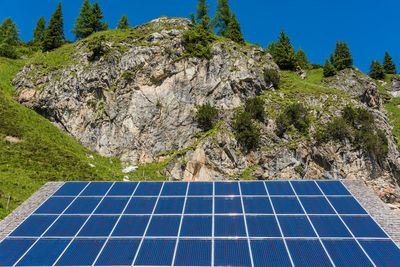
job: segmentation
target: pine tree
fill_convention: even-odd
[[[303,69],[307,69],[309,64],[309,61],[303,49],[301,48],[299,48],[296,54],[296,59],[299,66]]]
[[[353,65],[353,61],[351,53],[349,48],[346,42],[342,41],[337,41],[336,43],[335,50],[334,54],[331,54],[331,62],[338,71],[342,70],[349,67]]]
[[[330,77],[335,75],[336,73],[336,71],[332,64],[330,63],[328,59],[327,58],[324,66],[323,69],[323,76],[326,77]]]
[[[19,32],[17,28],[17,25],[12,21],[13,20],[9,17],[4,20],[0,26],[0,43],[6,43],[10,45],[17,45],[20,40],[18,36],[19,36]]]
[[[396,66],[392,59],[392,58],[386,50],[383,65],[384,69],[386,74],[395,74],[397,73]]]
[[[36,28],[34,29],[33,34],[34,32],[33,37],[34,37],[33,42],[36,44],[42,44],[42,42],[43,42],[46,30],[46,22],[44,17],[42,16],[37,22]]]
[[[207,59],[211,58],[211,50],[210,45],[215,39],[214,35],[210,28],[210,19],[207,13],[197,25],[196,25],[194,29],[191,29],[184,32],[184,45],[186,52],[186,56],[193,57],[203,58]]]
[[[381,80],[385,78],[385,71],[383,67],[379,61],[377,60],[373,60],[370,66],[370,70],[368,74],[371,78],[375,79],[379,79]]]
[[[108,29],[108,24],[105,22],[100,21],[104,18],[101,9],[97,1],[93,4],[91,15],[90,18],[89,28],[90,28],[95,32],[106,30]]]
[[[213,28],[216,30],[218,35],[226,37],[230,22],[232,17],[231,13],[232,13],[229,6],[228,0],[218,0],[217,2],[217,6],[216,13],[212,21]]]
[[[127,29],[131,28],[130,25],[130,24],[126,15],[124,13],[120,20],[118,24],[117,29]]]
[[[195,19],[196,19],[196,21],[200,22],[204,16],[208,14],[209,10],[209,6],[206,2],[206,0],[198,0],[198,6],[196,8],[197,11]]]
[[[297,65],[295,50],[292,45],[289,38],[285,33],[283,29],[278,40],[276,43],[274,60],[281,69],[286,70],[294,70]]]
[[[245,42],[245,41],[241,32],[241,27],[236,18],[235,12],[234,14],[233,12],[232,16],[227,33],[226,32],[226,37],[240,44],[244,44]]]
[[[276,54],[276,44],[274,42],[270,42],[267,47],[266,50],[270,55],[274,58]]]
[[[63,28],[63,17],[62,11],[61,2],[59,2],[58,6],[54,13],[53,14],[48,27],[45,34],[43,42],[43,49],[44,51],[48,51],[52,50],[61,46],[65,38]]]
[[[72,31],[77,39],[80,39],[88,37],[89,35],[93,33],[93,31],[89,26],[92,12],[92,8],[91,4],[89,0],[84,0],[84,1],[80,10],[79,16],[76,18],[76,22],[75,23],[74,28]]]

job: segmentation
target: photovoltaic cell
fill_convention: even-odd
[[[208,197],[188,197],[186,201],[185,209],[185,213],[188,214],[211,214],[212,212],[212,198]]]
[[[36,237],[40,236],[53,222],[57,217],[57,216],[35,215],[31,215],[33,216],[28,217],[21,225],[10,234],[10,236]]]
[[[60,254],[70,242],[70,239],[40,239],[29,251],[16,266],[51,266],[57,259]]]
[[[295,266],[332,266],[332,265],[329,259],[322,246],[318,240],[290,240],[290,239],[286,241],[293,260]]]
[[[272,239],[272,240],[251,240],[252,253],[255,266],[278,266],[283,267],[288,266],[292,266],[285,246],[283,240],[277,240]]]
[[[72,197],[51,197],[44,203],[35,211],[35,214],[59,214],[63,212],[67,206],[71,203],[74,198]]]
[[[223,214],[230,213],[242,213],[242,208],[241,201],[240,197],[215,197],[215,213]]]
[[[160,240],[156,239],[145,239],[143,242],[134,265],[137,266],[151,266],[160,265],[169,266],[172,264],[173,254],[176,242],[176,240],[164,239]]]
[[[134,195],[137,196],[158,196],[162,186],[162,182],[155,182],[143,183],[144,182],[140,183]]]
[[[263,182],[240,182],[241,191],[242,195],[267,195],[267,193]]]
[[[326,197],[300,197],[300,200],[304,208],[308,214],[335,214],[335,212],[332,208],[329,203],[325,198]]]
[[[292,181],[291,183],[297,195],[322,195],[322,193],[314,181]]]
[[[175,262],[174,266],[211,266],[211,255],[212,245],[211,240],[180,240],[177,249]]]
[[[140,243],[140,239],[110,239],[107,243],[99,257],[95,265],[98,266],[106,266],[127,265],[131,265],[133,261],[137,250]]]
[[[211,237],[212,235],[212,217],[210,216],[184,216],[182,223],[181,231],[180,235],[182,236],[191,237]]]
[[[316,235],[313,229],[306,216],[278,216],[278,219],[280,223],[284,237],[316,237]]]
[[[166,182],[164,185],[163,190],[161,194],[161,196],[185,196],[186,194],[188,183],[186,182]]]
[[[155,197],[133,197],[129,203],[125,211],[125,214],[151,214],[154,208],[157,198]]]
[[[29,248],[35,241],[35,239],[4,239],[0,244],[0,266],[11,266],[15,264],[18,260]]]
[[[351,195],[350,193],[344,186],[340,181],[317,181],[318,184],[320,188],[321,188],[325,195]]]
[[[63,237],[68,237],[66,236],[72,237],[76,234],[86,220],[87,220],[88,216],[81,216],[70,215],[66,216],[61,216],[50,228],[45,234],[44,236],[48,237],[52,236]]]
[[[106,239],[75,239],[68,248],[56,264],[58,266],[73,266],[92,265],[95,259],[103,245]]]
[[[294,193],[291,186],[290,186],[289,182],[275,181],[267,181],[269,182],[265,182],[269,193],[271,195],[294,195]]]
[[[53,195],[58,196],[77,196],[85,187],[88,183],[89,182],[67,182]]]
[[[251,266],[251,263],[249,251],[248,244],[246,240],[215,240],[215,257],[214,262],[215,266]]]
[[[314,226],[320,237],[351,237],[350,233],[345,226],[338,216],[310,216],[310,220],[311,220]]]
[[[153,216],[150,222],[150,224],[146,235],[149,236],[177,236],[180,222],[180,216]]]
[[[190,183],[188,195],[191,196],[206,196],[204,195],[212,196],[213,194],[213,183],[209,182],[198,182],[194,183]]]
[[[354,235],[356,237],[387,237],[387,236],[379,226],[375,223],[371,217],[367,216],[342,216],[342,218]]]
[[[400,249],[390,240],[359,240],[361,245],[369,256],[372,259],[376,266],[380,267],[395,266],[400,266]]]
[[[276,221],[275,216],[246,216],[248,231],[250,237],[281,237],[280,231]]]
[[[120,214],[123,210],[127,203],[129,199],[128,197],[105,197],[95,211],[95,214]]]
[[[82,193],[81,196],[103,196],[109,189],[112,185],[114,183],[110,182],[97,182],[93,183],[94,182],[90,183]]]
[[[215,183],[215,195],[239,195],[239,191],[238,184],[237,182],[217,182],[219,183]]]
[[[371,262],[367,257],[355,240],[324,240],[323,242],[327,250],[333,261],[336,266],[347,266],[351,267],[356,266],[373,266]]]
[[[107,195],[110,196],[131,196],[135,189],[138,183],[136,182],[116,182]]]
[[[243,197],[243,201],[245,212],[248,214],[273,214],[273,212],[269,199],[266,197]]]
[[[271,197],[271,200],[274,206],[276,214],[303,214],[304,212],[301,206],[296,197]]]
[[[215,236],[222,237],[227,237],[246,236],[246,232],[245,227],[243,216],[239,215],[240,216],[215,216]]]
[[[149,215],[141,216],[136,216],[124,215],[126,216],[122,216],[112,235],[113,236],[143,236],[145,230],[147,225],[150,218],[150,216]]]
[[[116,222],[118,218],[118,216],[100,216],[94,215],[96,216],[92,216],[79,233],[78,236],[96,237],[107,236],[109,235]]]
[[[164,197],[166,198],[161,197],[158,202],[156,207],[155,214],[177,214],[182,213],[184,201],[186,199],[183,197]]]
[[[91,214],[98,204],[102,198],[98,197],[78,197],[69,207],[65,212],[65,214]]]
[[[352,197],[328,197],[329,200],[339,214],[367,214],[367,213],[356,200]]]

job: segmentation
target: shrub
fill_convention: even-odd
[[[192,29],[185,31],[183,36],[184,42],[184,47],[186,51],[185,56],[209,59],[211,58],[211,49],[210,45],[215,39],[214,35],[209,27],[210,19],[206,14],[202,19],[200,23],[198,24]]]
[[[257,146],[260,140],[260,135],[259,131],[256,126],[252,120],[252,116],[250,113],[246,112],[240,112],[242,113],[237,113],[234,118],[233,125],[233,127],[235,131],[235,136],[238,142],[240,143],[248,149],[251,149]]]
[[[95,61],[99,59],[103,56],[108,53],[108,48],[103,45],[104,37],[96,37],[91,41],[89,42],[88,47],[90,54],[88,57],[88,59],[90,62]]]
[[[278,70],[272,69],[264,69],[264,79],[267,85],[270,84],[276,89],[279,87],[280,81],[280,75]]]
[[[295,127],[298,131],[305,135],[307,134],[310,122],[308,118],[308,111],[302,104],[298,103],[293,103],[284,110],[278,117],[276,121],[277,127],[277,135],[282,137],[283,135],[291,125]]]
[[[197,109],[196,120],[201,128],[205,131],[209,130],[213,128],[218,119],[218,109],[208,104],[204,104],[206,105],[198,106]]]
[[[11,45],[6,43],[1,43],[0,46],[0,56],[9,58],[14,59],[16,59],[18,57],[17,52],[14,46]]]
[[[245,107],[245,111],[251,114],[252,118],[260,121],[264,121],[264,118],[266,115],[264,108],[264,104],[265,104],[263,99],[259,97],[253,97],[255,98],[250,98],[246,99]]]
[[[317,141],[322,142],[326,142],[330,140],[337,140],[342,142],[347,139],[351,141],[352,135],[351,137],[351,132],[347,123],[343,118],[333,118],[335,119],[331,122],[327,123],[327,124],[323,130],[317,133],[316,137]]]

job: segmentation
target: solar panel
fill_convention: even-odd
[[[400,250],[396,245],[369,215],[340,181],[241,181],[237,182],[67,182],[0,243],[0,266],[73,266],[78,265],[95,266],[287,266],[400,266]]]

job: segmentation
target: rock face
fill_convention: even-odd
[[[398,74],[397,76],[393,76],[392,80],[392,84],[388,86],[385,88],[386,90],[387,91],[395,97],[400,97],[400,77]]]
[[[331,142],[323,145],[309,139],[286,133],[281,139],[275,133],[276,125],[273,116],[258,125],[262,136],[260,145],[256,150],[247,151],[238,144],[232,131],[231,122],[236,109],[244,105],[246,98],[264,94],[270,113],[279,111],[282,107],[278,102],[288,98],[287,94],[276,89],[264,77],[265,68],[279,70],[268,53],[258,47],[242,47],[228,40],[215,42],[212,46],[212,58],[208,60],[184,57],[183,31],[192,26],[188,19],[169,19],[164,17],[135,28],[129,38],[117,41],[101,38],[100,45],[108,52],[91,62],[90,40],[83,40],[73,45],[71,63],[57,69],[49,70],[34,64],[27,65],[17,76],[14,82],[19,102],[37,111],[76,139],[86,147],[103,155],[118,157],[133,164],[162,163],[163,167],[158,173],[175,179],[194,180],[226,179],[250,176],[260,179],[314,179],[325,178],[362,179],[379,192],[382,198],[389,202],[397,202],[400,197],[398,185],[400,178],[399,152],[396,145],[374,81],[355,69],[344,70],[334,77],[322,81],[320,85],[342,93],[337,95],[329,93],[325,94],[294,95],[294,99],[309,106],[312,114],[319,122],[326,122],[340,115],[341,108],[350,103],[356,106],[369,108],[389,142],[389,153],[387,159],[379,161],[351,144],[339,144]],[[221,121],[213,131],[204,134],[195,121],[196,106],[207,103],[219,107]],[[309,133],[317,131],[313,125]],[[340,97],[343,92],[348,97]]]

